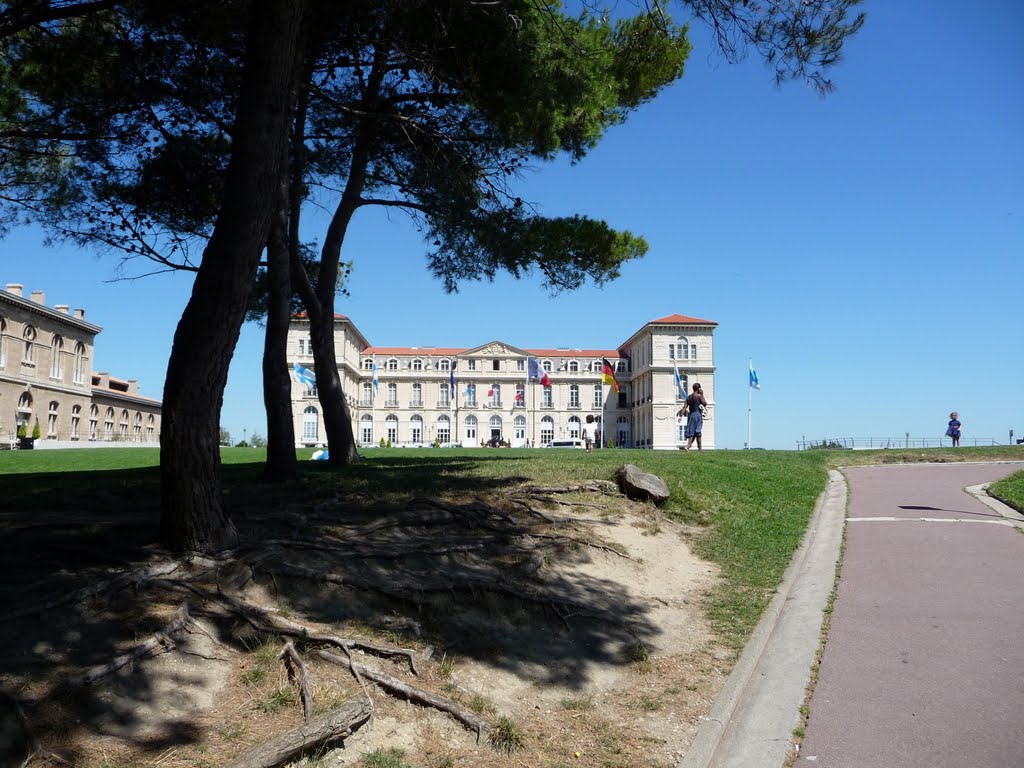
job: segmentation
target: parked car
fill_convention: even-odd
[[[584,444],[581,439],[560,439],[558,440],[553,440],[545,447],[552,448],[575,448],[584,449]]]

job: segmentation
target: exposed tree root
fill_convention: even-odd
[[[286,668],[289,680],[298,684],[300,691],[300,696],[303,708],[304,721],[308,722],[313,713],[313,701],[311,688],[309,684],[309,674],[307,668],[295,649],[290,639],[285,644],[282,650],[278,655],[278,659],[283,660]]]
[[[248,750],[227,764],[225,768],[276,768],[294,760],[311,751],[348,737],[369,719],[373,708],[367,697],[359,695],[350,698],[340,707],[311,719],[302,725]]]
[[[89,685],[102,678],[124,667],[136,659],[140,658],[160,647],[168,647],[173,645],[170,636],[184,628],[191,620],[187,604],[183,603],[178,609],[175,620],[143,642],[133,647],[127,652],[118,656],[107,664],[94,667],[81,675],[71,678],[68,682],[71,686]]]
[[[344,666],[371,680],[392,694],[396,694],[416,703],[434,708],[446,712],[479,735],[489,729],[488,724],[476,714],[461,707],[454,701],[407,684],[388,674],[325,650],[320,650],[315,653],[327,661]]]

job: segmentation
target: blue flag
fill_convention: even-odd
[[[749,386],[754,389],[760,389],[760,385],[756,371],[752,367],[751,363],[749,371]]]
[[[679,399],[685,400],[687,397],[686,387],[682,380],[678,367],[678,363],[676,363],[674,370],[675,383],[677,387]]]
[[[375,358],[374,357],[372,364],[372,381],[374,394],[378,394],[377,393],[379,389],[379,385],[378,370]]]
[[[315,373],[297,363],[293,363],[293,378],[297,381],[304,384],[311,389],[315,386]]]
[[[454,398],[456,393],[456,382],[455,378],[456,360],[452,359],[450,362],[450,390],[452,398]]]

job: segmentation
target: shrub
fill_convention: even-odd
[[[32,435],[33,439],[39,439],[41,436],[41,430],[40,423],[37,417],[32,431]]]

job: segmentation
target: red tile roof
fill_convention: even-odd
[[[706,320],[678,314],[673,314],[662,318],[650,321],[650,324],[686,324],[691,325],[696,324],[717,326],[719,324],[715,321]]]

